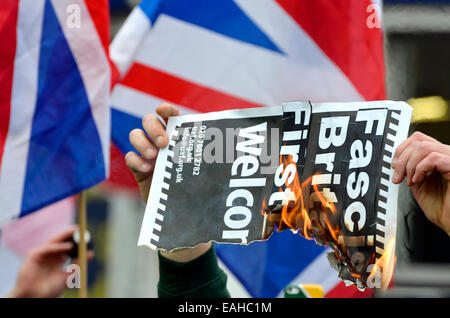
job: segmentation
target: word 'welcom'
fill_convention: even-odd
[[[262,150],[258,145],[264,142],[266,136],[260,135],[257,132],[267,131],[267,122],[266,122],[239,130],[239,136],[243,137],[244,141],[237,143],[236,147],[236,151],[240,151],[246,154],[239,157],[233,162],[231,169],[231,176],[238,176],[242,178],[232,178],[229,183],[229,187],[234,189],[228,196],[226,202],[227,210],[224,215],[224,222],[227,228],[222,234],[222,238],[228,240],[238,240],[242,243],[246,244],[249,230],[244,228],[250,223],[252,217],[252,213],[250,209],[254,204],[254,198],[251,192],[244,188],[259,187],[264,187],[266,184],[266,178],[248,178],[255,174],[259,168],[259,161],[257,157],[261,155]],[[238,198],[243,198],[246,202],[246,206],[234,206],[233,203]],[[240,173],[238,172],[238,168],[241,168]]]

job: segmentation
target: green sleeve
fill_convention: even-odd
[[[163,298],[177,297],[192,298],[228,298],[230,295],[226,287],[227,277],[221,268],[219,268],[214,246],[212,246],[208,251],[199,257],[191,261],[183,263],[173,261],[164,257],[158,252],[159,262],[159,267],[160,279],[158,285],[158,297]]]

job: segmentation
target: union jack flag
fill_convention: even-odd
[[[108,1],[60,0],[3,0],[0,5],[0,205],[0,226],[68,196],[75,194],[104,180],[109,175],[110,141],[110,104],[111,70],[108,56],[109,44],[109,20]]]

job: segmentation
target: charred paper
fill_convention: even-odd
[[[286,182],[285,186],[291,189],[291,202],[282,205],[281,210],[275,206],[272,213],[280,213],[278,228],[288,228],[296,230],[304,237],[316,240],[318,244],[331,246],[332,250],[329,256],[331,265],[338,271],[341,278],[360,287],[380,287],[386,282],[379,282],[392,270],[393,258],[386,255],[388,251],[392,253],[395,243],[398,186],[391,183],[392,171],[390,164],[396,147],[406,138],[411,114],[411,109],[406,103],[384,102],[352,103],[333,103],[313,104],[311,110],[309,134],[305,161],[304,165],[297,163],[297,177]],[[291,164],[288,159],[284,159],[286,171]],[[280,177],[275,176],[275,180],[279,179],[285,171],[280,169]],[[275,184],[275,191],[280,185]]]

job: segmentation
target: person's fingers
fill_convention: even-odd
[[[140,174],[147,174],[151,172],[153,168],[152,163],[152,162],[141,157],[133,151],[129,151],[125,156],[125,160],[128,167],[135,175]]]
[[[432,142],[432,141],[436,142],[436,140],[431,137],[424,134],[420,132],[414,132],[411,136],[401,143],[397,148],[394,154],[394,156],[391,163],[392,168],[396,168],[398,161],[399,158],[403,152],[407,149],[410,144],[415,142],[422,141],[428,141]]]
[[[47,256],[51,254],[56,254],[67,253],[71,251],[74,247],[75,246],[73,242],[53,242],[45,244],[44,245],[38,248],[33,251],[34,256],[38,256],[42,257]]]
[[[157,107],[156,112],[159,116],[161,116],[166,123],[167,123],[168,118],[174,116],[179,116],[180,114],[180,112],[177,107],[168,103],[163,103]]]
[[[60,233],[56,236],[51,238],[48,242],[48,243],[57,242],[63,242],[68,240],[72,238],[74,233],[78,228],[78,225],[72,225]]]
[[[398,158],[395,165],[395,171],[393,176],[392,181],[395,184],[401,183],[406,175],[406,166],[411,155],[415,150],[416,148],[414,143],[411,143],[407,148],[403,150],[401,154]]]
[[[158,153],[158,150],[153,144],[142,129],[133,129],[129,134],[129,138],[130,142],[143,157],[149,160],[152,160],[156,158]]]
[[[88,261],[92,260],[95,256],[95,252],[92,250],[88,250],[86,254],[87,259]],[[79,258],[77,257],[76,259],[72,259],[71,262],[71,264],[74,264],[79,265]]]
[[[450,178],[450,156],[442,153],[436,152],[432,152],[421,161],[417,165],[415,169],[415,173],[411,181],[415,184],[421,183],[427,175],[435,170],[439,172],[445,177]]]
[[[415,146],[410,154],[405,167],[406,173],[406,183],[409,187],[413,185],[412,179],[415,173],[415,169],[419,162],[423,160],[426,156],[433,152],[440,152],[441,144],[437,142],[422,141],[414,143]]]
[[[142,124],[145,131],[153,142],[158,148],[164,148],[168,143],[169,139],[166,133],[164,124],[161,121],[155,114],[149,114],[143,117]],[[176,116],[180,115],[178,108],[170,104],[166,103],[163,103],[157,107],[156,112],[163,120],[167,123],[168,118],[172,116]]]
[[[164,148],[168,143],[168,137],[165,130],[165,126],[163,124],[156,115],[152,114],[147,114],[149,115],[144,116],[142,122],[143,127],[151,139],[158,148]]]

